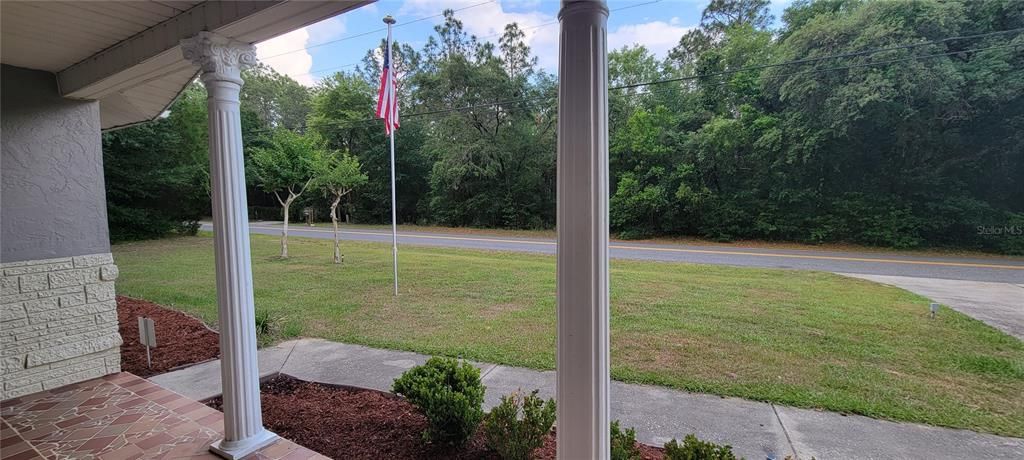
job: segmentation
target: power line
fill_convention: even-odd
[[[658,81],[662,83],[666,83],[718,76],[723,76],[751,70],[760,70],[789,65],[814,63],[832,59],[854,57],[882,52],[909,49],[922,46],[944,43],[951,41],[986,37],[1024,31],[1024,27],[1000,31],[971,35],[951,37],[935,40],[883,48],[870,49],[813,58],[807,58],[777,63],[759,65],[700,75],[680,77]],[[651,82],[628,85],[624,85],[623,88],[639,86],[647,86]]]
[[[821,73],[882,65],[926,59],[954,55],[964,53],[969,53],[1006,48],[1014,48],[1022,46],[1021,44],[1002,44],[992,46],[923,55],[919,55],[896,59],[855,64],[844,66],[833,67],[792,72],[774,75],[774,77],[790,77],[800,75],[816,73]],[[649,87],[664,84],[678,82],[678,79],[671,79],[648,82],[641,84]],[[662,92],[673,88],[665,88],[660,90],[656,89],[644,91],[636,95],[652,94],[658,92]],[[703,78],[710,76],[717,76],[714,74],[707,74],[690,77],[686,77],[687,80],[693,80]],[[711,84],[714,86],[723,86],[729,83],[728,79]],[[635,87],[638,85],[623,85],[610,89],[626,89]]]
[[[676,78],[610,87],[609,91],[661,85],[671,83],[723,76],[750,70],[760,70],[787,65],[803,64],[842,57],[853,57],[868,54],[868,50],[816,58],[795,60],[772,64],[752,66],[721,72],[694,75]],[[1007,43],[999,45],[915,56],[834,67],[808,70],[777,75],[779,78],[812,73],[819,73],[882,65],[968,53],[1022,46]],[[502,101],[482,103],[466,106],[419,112],[403,115],[405,119],[483,108],[495,108],[506,105],[553,99],[557,96],[539,96],[530,98],[519,98]],[[359,120],[340,120],[336,122],[306,125],[306,129],[344,124],[338,127],[348,127],[363,123],[376,122],[378,118],[368,118]],[[873,49],[873,53],[910,48],[909,44],[897,47]],[[965,36],[933,41],[939,43],[958,38],[970,38],[976,36]],[[1003,31],[996,33],[977,35],[984,36],[1006,33],[1011,31]],[[648,90],[640,94],[651,94],[658,90]],[[725,85],[727,80],[716,84]],[[920,46],[924,43],[913,45]]]
[[[354,35],[347,36],[297,49],[292,50],[261,58],[261,60],[267,60],[290,54],[308,50],[369,35],[387,31],[387,27],[383,27]],[[400,23],[393,26],[395,28],[406,26],[423,21],[443,16],[444,12],[441,13],[419,18],[411,21]],[[457,12],[466,10],[494,2],[497,0],[490,0],[483,2],[452,10]]]
[[[312,76],[324,72],[332,71],[355,66],[360,65],[361,62],[347,64],[319,69],[297,74],[285,74],[291,78],[306,76]],[[610,12],[615,12],[663,2],[663,0],[653,0],[610,10]],[[537,25],[519,29],[523,31],[533,30],[548,26],[554,25],[560,22],[556,20]],[[480,40],[502,36],[503,32],[474,38]],[[347,38],[355,38],[382,31],[386,31],[386,28],[375,31],[368,32],[355,36]],[[435,15],[425,18],[421,18],[410,23],[438,17],[442,15]],[[269,59],[280,55],[274,55],[263,59]],[[472,6],[478,6],[491,2],[486,2]],[[304,48],[293,52],[304,50],[310,48]],[[326,42],[317,46],[330,43]],[[401,25],[407,25],[408,23],[404,23]]]

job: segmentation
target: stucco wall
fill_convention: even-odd
[[[98,102],[69,101],[59,96],[53,74],[2,65],[0,100],[0,228],[0,382],[0,400],[64,385],[120,371],[118,325],[113,283],[118,273],[110,253],[105,199]]]
[[[110,252],[103,175],[99,109],[98,102],[68,100],[59,96],[55,76],[50,73],[3,65],[0,75],[0,175],[0,247],[0,263],[76,256]]]

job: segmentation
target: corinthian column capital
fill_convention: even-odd
[[[243,68],[256,65],[256,50],[253,45],[232,39],[210,32],[201,32],[195,36],[181,40],[181,46],[184,58],[201,67],[203,81],[227,80],[241,84],[242,82],[240,75]]]

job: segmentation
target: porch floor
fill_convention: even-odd
[[[7,400],[0,403],[0,447],[2,460],[14,460],[36,458],[114,459],[199,458],[219,459],[207,450],[209,445],[223,436],[223,413],[131,374],[122,372],[91,380]],[[262,460],[279,459],[321,459],[325,457],[285,439],[280,440],[245,458]]]

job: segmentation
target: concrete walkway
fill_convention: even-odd
[[[854,277],[902,288],[931,299],[936,302],[946,305],[971,317],[977,319],[1019,339],[1024,340],[1024,284],[1018,284],[897,276],[839,273],[845,276]]]
[[[897,423],[731,398],[683,392],[660,387],[612,382],[612,417],[636,428],[640,441],[659,446],[671,438],[693,433],[701,438],[732,445],[737,453],[751,460],[791,456],[801,459],[962,459],[967,458],[1024,459],[1024,439],[1003,437],[966,431],[903,423]],[[370,348],[315,339],[300,339],[259,350],[261,376],[283,373],[305,380],[338,384],[388,391],[394,379],[407,369],[427,361],[427,356],[414,353]],[[539,389],[545,397],[554,397],[555,373],[478,362],[487,389],[485,404],[487,410],[498,403],[500,396],[520,388],[526,390]],[[150,378],[153,382],[191,398],[202,400],[221,394],[219,362],[214,361]]]

